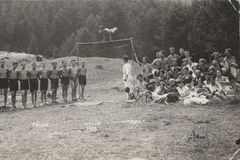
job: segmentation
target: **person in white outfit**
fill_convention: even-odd
[[[126,87],[130,88],[130,90],[131,92],[133,88],[132,87],[132,75],[131,68],[132,70],[131,65],[128,61],[129,59],[130,58],[126,55],[124,56],[123,57],[123,63],[124,61],[123,70],[123,75],[124,89],[128,88]]]

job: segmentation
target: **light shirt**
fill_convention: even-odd
[[[190,93],[190,88],[185,85],[186,86],[181,87],[183,88],[177,87],[177,88],[178,94],[179,92],[180,97],[185,97],[189,95]]]
[[[130,91],[132,91],[133,87],[132,82],[131,67],[130,63],[125,63],[123,66],[122,71],[123,69],[123,74],[124,88],[128,88],[126,87],[130,88]]]
[[[130,63],[125,63],[123,66],[123,80],[130,81],[132,78],[131,67]]]

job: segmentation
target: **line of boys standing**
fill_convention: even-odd
[[[40,81],[41,101],[41,106],[47,104],[47,91],[49,86],[48,79],[49,79],[51,83],[52,96],[52,103],[57,103],[56,98],[57,100],[57,91],[59,87],[59,80],[61,81],[62,91],[62,95],[64,102],[67,102],[68,92],[69,86],[71,82],[72,90],[72,101],[77,101],[77,87],[79,82],[79,91],[80,99],[84,101],[84,93],[86,82],[86,78],[87,70],[85,66],[85,62],[82,62],[80,67],[78,67],[75,60],[72,60],[70,69],[67,68],[67,62],[62,60],[62,65],[59,70],[57,67],[57,62],[52,62],[52,70],[48,70],[46,67],[46,63],[42,63],[42,67],[41,70],[37,70],[36,62],[32,62],[32,67],[30,71],[26,70],[26,63],[21,63],[21,70],[17,71],[18,62],[13,62],[12,67],[10,70],[5,67],[5,61],[1,61],[0,70],[0,88],[4,93],[4,108],[7,104],[7,99],[8,87],[11,93],[12,110],[16,108],[16,94],[19,89],[19,85],[18,80],[20,83],[20,89],[22,93],[22,102],[23,108],[27,108],[27,99],[28,89],[31,93],[32,104],[34,108],[38,105],[36,104],[37,98],[37,93],[39,89],[39,83]]]

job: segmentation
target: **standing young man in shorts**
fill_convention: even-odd
[[[87,83],[86,81],[86,77],[87,71],[86,64],[85,62],[81,62],[81,66],[78,70],[78,74],[79,84],[81,87],[80,94],[80,98],[81,100],[85,100],[84,94],[85,90],[85,87]]]
[[[25,68],[26,66],[25,62],[22,62],[21,65],[22,69],[18,72],[18,75],[20,83],[20,88],[22,92],[22,102],[23,108],[27,108],[27,95],[29,88],[28,72]]]
[[[49,73],[49,78],[51,81],[52,98],[52,103],[57,103],[56,98],[57,100],[57,91],[59,84],[59,70],[57,70],[57,62],[53,62],[52,64],[53,68]]]
[[[9,72],[9,76],[8,74],[9,80],[9,86],[11,94],[12,98],[11,96],[12,105],[12,109],[16,109],[16,94],[18,90],[18,71],[17,73],[16,69],[18,65],[18,62],[13,62],[12,67],[12,68]]]
[[[72,64],[70,78],[71,76],[71,80],[70,83],[71,81],[72,95],[72,101],[77,101],[77,97],[76,96],[77,92],[78,80],[77,71],[78,73],[78,67],[76,65],[76,61],[74,60],[72,60],[71,63]]]
[[[68,102],[67,98],[68,96],[68,92],[70,80],[70,71],[71,70],[67,69],[67,62],[65,61],[63,61],[62,64],[63,67],[61,71],[60,72],[60,76],[62,88],[62,95],[64,102]]]
[[[3,90],[4,94],[4,106],[2,107],[6,108],[7,103],[7,99],[8,85],[8,69],[5,68],[5,61],[1,61],[0,64],[1,62],[0,67],[0,89]]]
[[[41,98],[41,106],[46,105],[47,103],[47,96],[48,84],[48,80],[49,72],[46,68],[46,63],[44,63],[46,62],[42,63],[42,69],[40,70],[38,74],[39,76],[40,82]]]
[[[37,99],[38,83],[38,72],[36,68],[36,62],[32,62],[32,70],[30,70],[28,75],[29,77],[30,90],[31,94],[32,103],[33,107],[34,107],[38,106],[36,104]]]

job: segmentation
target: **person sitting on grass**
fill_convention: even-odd
[[[191,90],[189,86],[189,85],[186,84],[185,86],[183,81],[177,81],[178,87],[176,88],[179,94],[179,98],[183,99],[189,95]]]
[[[211,94],[210,98],[215,98],[217,100],[226,100],[227,98],[224,93],[221,86],[217,81],[216,83],[215,77],[212,75],[210,78],[210,84],[206,87],[208,87],[211,93]]]
[[[198,80],[197,85],[198,86],[195,86],[194,90],[191,91],[189,95],[185,98],[183,102],[185,104],[183,105],[198,104],[207,104],[209,101],[209,95],[211,94],[209,89],[203,85],[203,84],[202,80]]]
[[[142,71],[143,77],[147,76],[151,74],[152,74],[152,67],[150,63],[149,65],[149,59],[148,61],[147,57],[143,57],[142,60],[143,64],[142,62]]]
[[[126,86],[125,91],[127,94],[127,98],[126,102],[130,102],[131,103],[137,101],[137,99],[135,95],[130,89],[131,88],[127,87]]]
[[[145,93],[145,90],[146,84],[143,78],[142,74],[138,74],[137,77],[137,84],[135,88],[136,90],[136,95],[137,99],[141,99],[141,96],[142,98]]]

